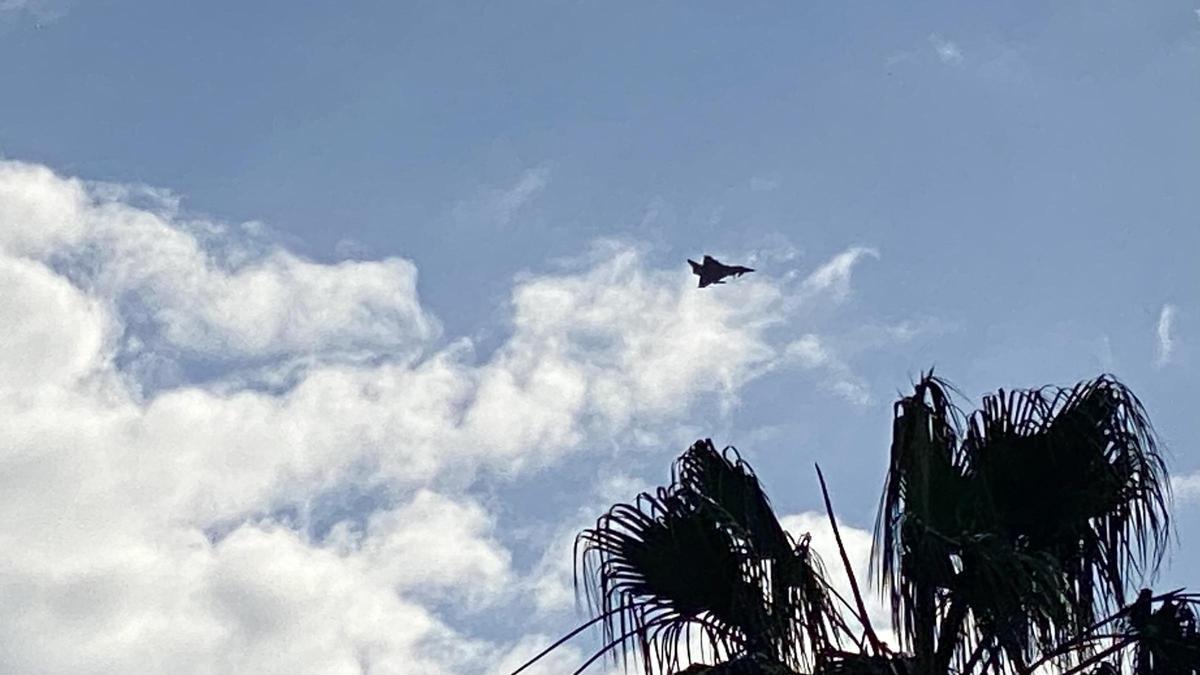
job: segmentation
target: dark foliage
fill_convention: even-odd
[[[834,593],[806,535],[796,540],[783,529],[754,473],[731,447],[720,453],[709,440],[696,442],[673,466],[670,485],[613,507],[576,540],[577,575],[606,643],[583,667],[607,655],[654,674],[757,675],[929,675],[1058,672],[1062,675],[1200,675],[1200,637],[1197,633],[1198,597],[1178,591],[1157,596],[1144,588],[1131,603],[1127,598],[1154,574],[1169,541],[1168,476],[1141,402],[1122,384],[1107,374],[1068,389],[1003,390],[983,398],[981,409],[966,415],[952,401],[953,388],[930,373],[896,403],[890,459],[877,520],[871,571],[890,601],[902,653],[892,653],[875,640],[855,589],[856,607]],[[707,653],[693,653],[697,641]],[[685,665],[699,660],[718,665]],[[847,621],[831,598],[843,605]]]
[[[896,407],[891,464],[877,523],[877,558],[883,586],[890,591],[901,635],[913,651],[922,672],[945,672],[953,660],[963,667],[978,648],[993,656],[981,667],[1007,662],[1020,672],[1042,654],[1093,624],[1099,615],[1119,609],[1144,572],[1154,571],[1164,551],[1168,534],[1165,469],[1143,408],[1134,395],[1112,377],[1104,376],[1069,389],[1003,392],[985,397],[981,409],[965,417],[952,405],[945,382],[928,375]],[[1080,652],[1064,652],[1064,664]]]
[[[589,604],[602,615],[606,645],[616,648],[624,659],[637,654],[647,673],[678,669],[692,632],[699,631],[720,656],[755,655],[797,668],[810,661],[812,645],[826,645],[839,618],[826,596],[822,569],[806,538],[796,542],[783,530],[753,473],[731,448],[719,453],[709,440],[694,444],[675,464],[672,486],[639,496],[632,504],[617,504],[577,540],[579,571],[590,583],[585,586]]]

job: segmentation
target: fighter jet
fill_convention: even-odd
[[[723,264],[710,256],[705,255],[701,264],[689,259],[693,274],[699,275],[699,282],[698,287],[702,288],[709,285],[726,283],[722,279],[731,276],[739,277],[743,274],[754,271],[754,269],[742,266],[732,266]]]

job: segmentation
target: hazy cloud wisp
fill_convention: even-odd
[[[930,42],[939,60],[944,63],[954,65],[960,65],[964,60],[962,52],[957,44],[938,35],[936,34],[930,36]]]
[[[1175,306],[1171,304],[1165,304],[1161,309],[1156,328],[1157,346],[1155,365],[1161,367],[1170,363],[1175,349],[1174,324],[1176,312]]]

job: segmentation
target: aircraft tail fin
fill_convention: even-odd
[[[690,265],[693,273],[699,274],[702,266],[698,263],[688,258],[688,262]]]

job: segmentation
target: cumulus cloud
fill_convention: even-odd
[[[18,389],[27,391],[51,385],[70,385],[99,368],[105,348],[114,340],[115,326],[99,301],[80,293],[67,281],[44,265],[26,259],[0,258],[0,285],[5,291],[0,297],[0,316],[4,317],[6,328],[0,334],[0,362],[4,375],[0,383],[0,389]],[[69,325],[72,330],[60,330]]]
[[[1171,360],[1175,348],[1174,333],[1173,329],[1176,312],[1175,306],[1171,304],[1165,304],[1161,310],[1156,328],[1157,340],[1157,350],[1155,364],[1160,367],[1167,365]]]
[[[157,200],[150,209],[129,204],[130,192],[58,177],[43,167],[4,161],[0,167],[0,249],[12,258],[58,270],[89,295],[113,304],[123,322],[139,329],[138,350],[176,351],[218,359],[275,357],[304,353],[396,352],[411,357],[440,332],[437,322],[422,310],[416,291],[416,268],[403,259],[318,265],[277,248],[260,255],[226,228],[199,221],[180,221],[173,212],[174,202]],[[204,246],[206,239],[221,240],[223,251]]]
[[[520,279],[511,294],[511,333],[494,352],[479,355],[470,340],[447,340],[418,297],[416,266],[400,258],[319,265],[274,244],[260,226],[213,223],[185,215],[168,192],[86,183],[31,164],[0,161],[0,319],[9,328],[0,334],[0,507],[7,516],[0,533],[0,650],[15,672],[403,672],[478,673],[527,651],[527,643],[479,639],[439,608],[449,604],[468,614],[487,610],[529,584],[515,566],[494,513],[462,489],[473,478],[518,481],[600,440],[681,421],[703,400],[731,403],[757,374],[788,365],[770,329],[796,319],[787,288],[765,276],[738,284],[738,293],[697,293],[684,273],[653,269],[633,246],[609,245],[568,270]],[[809,292],[846,296],[851,265],[869,250],[853,248],[805,280]],[[377,502],[316,528],[322,498],[354,486],[378,495]],[[174,378],[150,387],[147,378],[172,370]],[[184,376],[200,363],[204,376]],[[287,375],[264,382],[264,371]]]
[[[90,541],[61,527],[46,528],[39,537],[25,537],[18,549],[6,541],[7,559],[0,571],[0,621],[6,666],[15,672],[132,673],[170,672],[352,673],[368,664],[382,672],[463,673],[486,647],[454,632],[426,610],[390,591],[356,556],[343,556],[313,545],[284,527],[243,526],[214,546],[194,531],[176,528],[136,532],[119,526],[104,528]],[[35,549],[60,538],[61,552],[49,556]]]
[[[372,513],[363,532],[347,532],[349,549],[365,559],[368,567],[392,586],[416,597],[456,597],[474,608],[499,600],[513,578],[510,553],[492,536],[495,526],[493,517],[477,503],[463,498],[455,499],[421,489],[410,502],[401,507]],[[340,537],[344,532],[335,532],[335,537]]]

